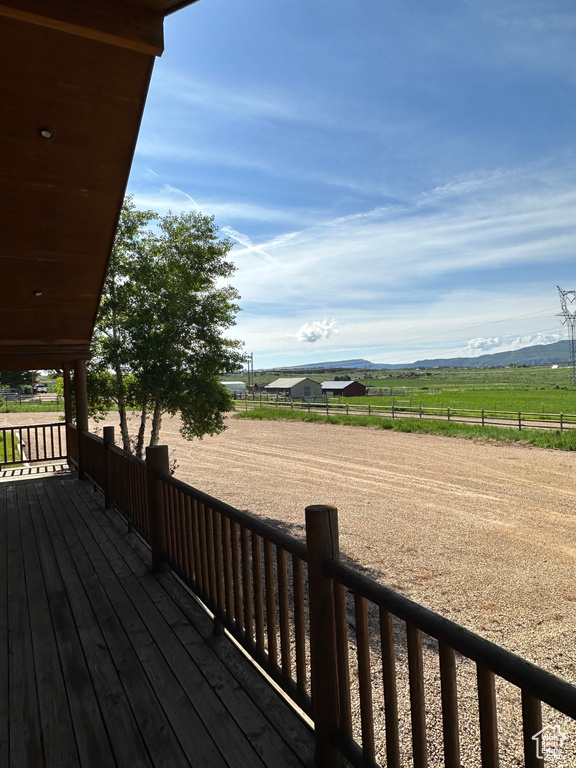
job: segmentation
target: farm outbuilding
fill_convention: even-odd
[[[343,396],[347,397],[358,396],[365,396],[367,393],[367,387],[363,384],[357,381],[326,381],[321,384],[323,394],[330,396]]]
[[[245,382],[241,381],[221,381],[220,383],[225,387],[232,393],[235,398],[241,397],[241,398],[245,397],[246,391],[246,386]]]
[[[282,396],[293,399],[310,398],[320,398],[322,395],[322,388],[320,383],[308,378],[279,378],[268,385],[264,388],[267,393]]]

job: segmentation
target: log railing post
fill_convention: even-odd
[[[331,559],[339,559],[338,525],[337,508],[329,506],[314,505],[306,508],[306,531],[308,566],[310,616],[310,651],[312,708],[315,731],[315,757],[317,765],[323,768],[336,768],[343,765],[341,753],[334,747],[334,738],[339,728],[339,701],[337,675],[337,653],[333,581],[323,575],[322,564]]]
[[[109,448],[114,445],[114,426],[105,426],[103,430],[104,469],[104,482],[105,508],[109,510],[112,506],[111,493],[111,477],[110,452]]]
[[[78,452],[78,475],[80,479],[84,476],[86,467],[86,459],[83,449],[83,433],[88,432],[88,412],[87,389],[86,362],[82,359],[77,359],[74,364],[74,383],[76,414],[76,420],[78,444],[77,448]]]
[[[170,569],[164,558],[167,550],[166,530],[165,526],[163,493],[159,475],[163,473],[169,473],[169,461],[168,446],[147,446],[146,451],[146,463],[148,498],[150,539],[152,554],[152,569],[156,572],[164,572]]]

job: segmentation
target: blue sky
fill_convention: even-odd
[[[129,185],[137,206],[161,211],[200,210],[214,215],[221,233],[234,239],[235,286],[240,290],[242,310],[232,336],[242,339],[257,368],[361,357],[391,363],[492,352],[565,338],[556,286],[576,289],[576,5],[570,0],[292,0],[203,0],[166,19],[166,52],[156,64]]]

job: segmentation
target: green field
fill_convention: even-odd
[[[259,384],[268,384],[278,377],[307,377],[319,382],[330,380],[334,380],[336,376],[348,375],[372,388],[395,388],[404,387],[414,390],[426,389],[436,392],[440,390],[503,390],[542,389],[549,390],[557,388],[572,390],[576,395],[576,389],[571,381],[571,369],[566,366],[553,369],[549,366],[533,366],[529,367],[485,368],[449,368],[382,370],[353,369],[349,370],[313,371],[272,371],[256,372],[254,379]],[[243,374],[234,374],[230,379],[247,382],[247,376]]]
[[[406,404],[411,400],[411,406],[470,409],[479,410],[495,410],[532,413],[567,414],[576,414],[576,390],[550,389],[508,389],[504,390],[484,389],[475,389],[465,390],[447,389],[439,393],[422,390],[416,390],[408,394],[393,397],[396,405]],[[392,397],[351,398],[340,398],[340,403],[345,403],[365,405],[369,402],[374,405],[391,405]]]
[[[398,406],[411,403],[412,406],[496,410],[532,413],[576,414],[576,388],[571,381],[571,369],[567,367],[554,368],[541,366],[484,369],[462,368],[418,370],[376,371],[369,372],[374,378],[366,378],[367,370],[333,371],[321,373],[289,372],[269,372],[255,375],[256,382],[262,384],[269,383],[279,375],[296,377],[305,376],[320,382],[346,375],[369,386],[369,398],[339,398],[335,402],[355,404],[390,405],[392,396]],[[247,378],[237,375],[238,380]]]
[[[4,463],[19,459],[19,455],[16,448],[16,455],[15,458],[12,449],[12,445],[10,441],[4,445],[3,437],[0,434],[0,466]],[[4,454],[6,449],[7,454],[8,455]]]
[[[30,403],[25,402],[20,404],[16,402],[5,402],[0,408],[0,413],[18,413],[41,412],[63,412],[64,408],[63,402],[58,403],[54,402]]]

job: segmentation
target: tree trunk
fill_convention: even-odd
[[[124,394],[124,389],[122,372],[118,366],[115,371],[117,387],[117,400],[123,449],[128,452],[132,453],[127,423],[127,419],[126,400]]]
[[[144,442],[146,425],[147,417],[147,407],[145,402],[142,406],[141,413],[140,422],[135,449],[135,453],[136,457],[142,459],[144,451]]]
[[[157,400],[155,403],[153,412],[151,433],[150,442],[150,446],[158,445],[162,418],[162,410],[160,402]]]

